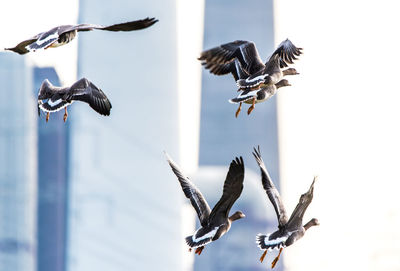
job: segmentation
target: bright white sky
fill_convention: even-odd
[[[399,24],[400,1],[381,1],[341,0],[331,1],[309,0],[276,0],[275,4],[276,38],[277,43],[288,37],[297,45],[304,48],[304,53],[295,65],[301,75],[289,79],[293,86],[278,93],[281,168],[280,172],[284,199],[291,211],[297,203],[300,195],[307,190],[315,173],[320,177],[315,186],[314,199],[305,215],[306,220],[316,216],[322,224],[317,228],[311,228],[305,237],[284,252],[287,270],[377,270],[400,270],[400,206],[399,201],[400,179],[400,90],[398,86],[400,55],[395,52],[400,46]]]
[[[0,23],[1,27],[0,44],[0,48],[13,47],[20,42],[29,38],[41,32],[46,31],[58,25],[67,24],[76,24],[78,15],[78,0],[46,0],[32,1],[25,0],[21,1],[4,1],[1,6],[0,13]],[[74,82],[76,78],[76,73],[77,41],[76,39],[67,46],[58,47],[57,50],[51,49],[28,54],[24,55],[37,66],[55,66],[63,84],[69,84]]]

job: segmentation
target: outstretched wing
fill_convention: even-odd
[[[278,60],[280,68],[282,68],[286,67],[290,64],[294,64],[293,60],[297,60],[297,56],[300,56],[302,53],[302,48],[299,48],[294,45],[289,39],[287,39],[282,42],[281,42],[277,48],[273,53],[266,64],[268,70],[269,63]]]
[[[250,75],[260,71],[264,69],[265,65],[263,63],[253,42],[237,40],[233,42],[225,44],[219,46],[202,52],[200,57],[198,58],[206,68],[206,69],[210,69],[210,72],[216,74],[212,70],[213,65],[220,64],[226,64],[233,61],[236,57],[240,63],[242,68]]]
[[[291,229],[296,229],[302,225],[302,220],[306,210],[311,202],[312,202],[313,196],[314,184],[317,178],[318,177],[314,177],[313,181],[309,189],[306,193],[302,194],[299,200],[299,202],[292,213],[287,224],[287,228],[290,230]]]
[[[203,227],[207,225],[209,216],[211,211],[209,206],[199,189],[190,181],[188,177],[184,176],[184,175],[176,163],[171,159],[166,152],[167,160],[172,170],[177,177],[179,181],[186,198],[190,199],[191,203],[193,207],[196,211],[199,218],[200,222]]]
[[[281,199],[280,195],[278,191],[275,187],[269,175],[262,158],[260,153],[260,149],[258,146],[258,149],[254,148],[254,150],[253,154],[259,166],[261,171],[262,181],[263,187],[267,194],[270,200],[273,205],[278,218],[279,226],[280,228],[287,223],[288,220],[286,211]]]
[[[75,83],[71,86],[69,91],[63,99],[68,101],[72,100],[76,100],[85,102],[89,104],[91,108],[100,114],[106,116],[110,115],[110,111],[112,107],[110,102],[102,90],[97,87],[86,78],[82,78]]]
[[[90,31],[96,29],[100,30],[115,31],[131,31],[143,29],[149,27],[157,22],[158,20],[154,18],[145,18],[145,19],[128,22],[119,24],[109,25],[111,26],[106,26],[91,24],[81,24],[74,26],[70,29],[67,31],[74,31],[72,30],[83,31]]]
[[[210,217],[210,222],[216,217],[222,214],[225,220],[228,216],[231,208],[234,203],[239,197],[243,189],[244,173],[244,165],[242,157],[236,159],[231,162],[224,184],[222,197],[220,199],[214,207],[211,212]]]

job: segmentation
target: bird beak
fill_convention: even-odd
[[[318,178],[318,176],[314,176],[313,182],[312,183],[307,193],[313,193],[314,188],[314,184],[315,182]]]

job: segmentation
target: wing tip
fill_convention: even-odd
[[[261,153],[260,148],[259,144],[257,147],[257,150],[255,146],[253,149],[253,155],[258,163],[260,164],[262,161]]]
[[[165,156],[166,160],[170,166],[171,167],[176,167],[176,168],[178,167],[174,161],[168,153],[164,150],[163,152]]]

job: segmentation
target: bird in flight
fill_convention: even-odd
[[[298,75],[297,69],[291,68],[287,68],[289,64],[293,64],[299,55],[302,54],[302,48],[297,48],[289,39],[285,39],[276,49],[269,58],[265,64],[262,62],[257,49],[254,43],[250,41],[239,40],[221,45],[211,49],[202,52],[199,58],[201,64],[213,74],[218,75],[232,74],[238,87],[239,96],[247,95],[250,92],[255,93],[259,90],[263,90],[257,95],[253,95],[245,102],[253,105],[248,110],[249,115],[254,108],[255,103],[261,102],[266,100],[273,95],[264,95],[271,92],[271,87],[274,88],[280,81],[281,87],[283,77],[287,75]],[[238,116],[242,100],[235,115]]]
[[[305,212],[313,198],[314,185],[316,178],[315,176],[314,179],[308,191],[301,195],[299,202],[292,213],[289,219],[279,193],[275,187],[269,175],[260,153],[260,148],[256,149],[254,148],[253,154],[261,170],[262,182],[263,187],[267,194],[275,210],[278,221],[278,230],[269,235],[259,234],[256,237],[256,241],[260,249],[264,251],[260,259],[261,263],[264,259],[268,250],[279,249],[279,254],[273,261],[271,267],[274,268],[280,257],[283,248],[291,245],[296,241],[304,236],[306,230],[313,226],[319,225],[318,219],[314,218],[312,219],[303,226],[302,222]]]
[[[40,110],[46,112],[46,123],[49,119],[50,113],[58,111],[64,108],[65,110],[63,119],[65,123],[68,116],[67,107],[75,101],[81,101],[89,104],[92,109],[102,115],[108,116],[112,107],[110,102],[102,90],[97,87],[86,78],[82,78],[69,87],[59,87],[53,86],[46,78],[43,82],[39,90],[38,97],[38,113],[40,117]]]
[[[65,25],[58,26],[51,29],[45,32],[40,33],[31,38],[21,42],[14,47],[10,48],[5,48],[5,50],[9,50],[15,52],[19,54],[25,54],[29,52],[33,52],[40,49],[55,48],[66,44],[73,40],[76,36],[77,32],[86,31],[96,30],[119,31],[130,31],[143,29],[149,27],[158,21],[154,18],[145,18],[145,19],[107,26],[91,24]]]
[[[240,211],[235,212],[233,215],[229,216],[230,209],[234,203],[239,197],[243,189],[244,171],[244,165],[242,157],[234,159],[231,163],[224,184],[222,196],[212,210],[210,208],[207,202],[198,188],[183,173],[175,162],[166,154],[168,162],[179,181],[185,196],[190,200],[193,207],[196,210],[201,226],[193,235],[186,237],[186,244],[190,247],[189,252],[192,248],[196,248],[195,253],[200,255],[206,245],[218,239],[227,232],[229,231],[232,222],[245,217],[245,215]]]

